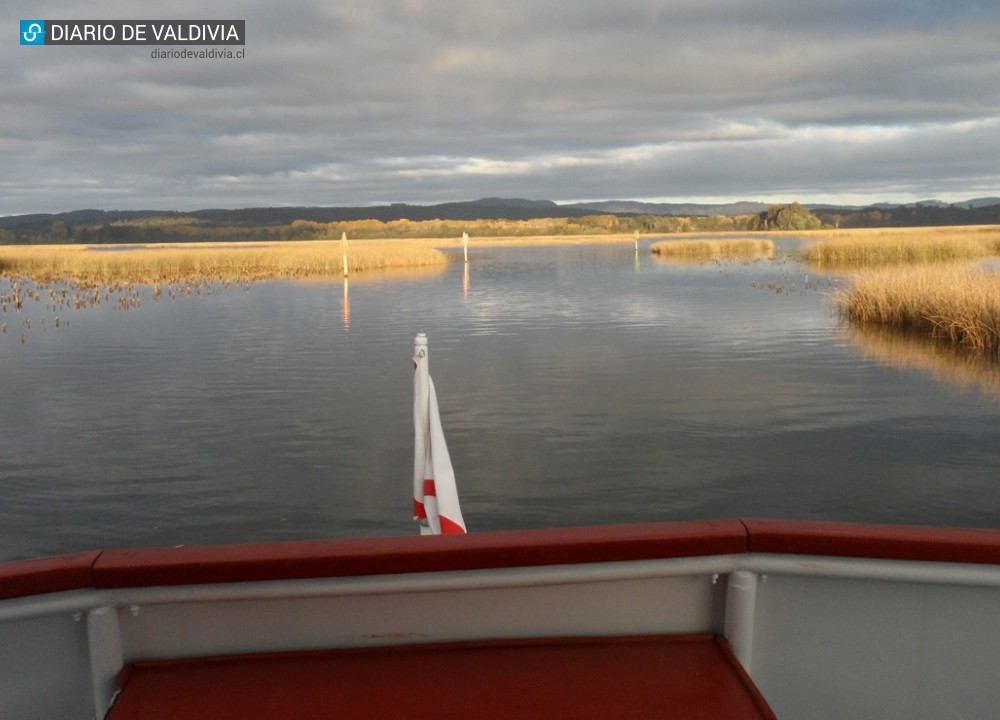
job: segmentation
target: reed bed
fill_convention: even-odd
[[[688,259],[743,258],[773,255],[775,248],[774,242],[768,239],[763,240],[742,238],[743,239],[712,239],[665,241],[652,244],[651,251],[655,254],[665,257]]]
[[[855,277],[850,287],[836,292],[833,299],[843,317],[860,326],[882,325],[910,331],[916,331],[947,339],[958,346],[1000,358],[1000,272],[971,268],[924,267],[913,269],[873,270],[862,272]]]
[[[342,243],[337,240],[272,243],[224,244],[217,243],[173,245],[113,246],[54,245],[50,246],[7,246],[0,249],[0,274],[26,276],[38,282],[66,281],[82,286],[222,281],[246,282],[270,278],[336,277],[344,275]],[[373,271],[392,268],[446,265],[448,257],[436,248],[404,241],[358,241],[349,243],[348,273]]]
[[[834,268],[871,268],[884,266],[961,261],[978,259],[1000,254],[1000,227],[985,227],[857,230],[816,233],[812,236],[829,238],[805,248],[803,258],[813,267]]]
[[[1000,239],[1000,225],[964,225],[960,226],[893,227],[838,229],[828,229],[796,232],[796,235],[810,238],[836,240],[845,239],[871,239],[904,237],[918,239],[931,239],[943,236],[952,237],[978,236],[994,240]]]

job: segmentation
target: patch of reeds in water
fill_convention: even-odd
[[[664,241],[656,243],[651,246],[652,253],[669,258],[700,260],[720,258],[749,258],[773,255],[775,248],[773,241],[766,239],[743,239],[712,239]]]
[[[848,288],[837,291],[833,297],[841,314],[853,323],[862,326],[880,325],[919,332],[946,339],[961,347],[996,357],[1000,356],[1000,273],[984,269],[968,268],[962,269],[928,266],[912,269],[874,270],[859,273]]]
[[[853,269],[912,264],[951,262],[983,258],[1000,253],[1000,227],[970,227],[966,228],[936,228],[839,231],[834,235],[824,234],[828,239],[809,246],[803,252],[804,259],[814,268],[836,269]]]
[[[202,243],[177,245],[113,246],[53,245],[49,246],[7,246],[0,248],[0,270],[3,274],[25,276],[41,282],[67,281],[83,286],[196,282],[219,280],[243,282],[272,278],[338,277],[344,276],[342,244],[336,241],[235,244]],[[421,244],[387,241],[358,241],[350,243],[348,255],[349,273],[366,272],[391,268],[446,265],[449,258],[438,249]]]

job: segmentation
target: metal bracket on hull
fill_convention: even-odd
[[[91,679],[96,718],[104,718],[110,708],[116,693],[116,680],[124,665],[121,635],[117,608],[113,606],[105,606],[90,610],[87,614],[87,629],[91,669]]]
[[[736,657],[748,673],[751,671],[751,664],[755,618],[758,575],[747,570],[740,569],[731,573],[727,583],[726,606],[724,633]]]

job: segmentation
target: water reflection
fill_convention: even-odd
[[[652,253],[655,262],[667,265],[721,266],[732,264],[740,264],[746,266],[763,263],[773,259],[773,253],[762,253],[741,257],[713,257],[690,255],[669,255],[658,253]]]
[[[977,389],[985,395],[1000,398],[1000,361],[987,355],[965,351],[951,343],[935,339],[922,334],[909,333],[894,328],[845,326],[839,331],[865,358],[902,370],[915,370],[928,373],[937,381],[956,386],[964,390]]]
[[[337,277],[303,277],[280,280],[239,281],[207,280],[170,284],[143,285],[130,283],[116,286],[84,287],[65,282],[48,283],[20,277],[0,277],[0,347],[13,344],[28,345],[41,334],[69,328],[78,315],[105,310],[137,312],[144,316],[150,306],[191,298],[228,295],[237,291],[250,292],[251,286],[277,282],[326,288],[336,287]],[[413,266],[351,273],[350,281],[355,287],[426,281],[445,276],[449,269],[445,266]],[[343,280],[343,296],[341,302],[341,317],[345,330],[350,329],[351,309],[348,281],[346,276]]]
[[[357,271],[351,273],[349,279],[352,285],[375,285],[424,280],[443,277],[449,271],[447,266],[434,265],[428,266],[394,267],[375,270]],[[334,277],[318,277],[301,277],[291,278],[281,281],[301,285],[313,285],[328,286],[335,285],[338,280]]]
[[[814,287],[803,266],[783,256],[771,262],[686,265],[654,261],[643,239],[638,257],[628,245],[477,249],[467,268],[457,247],[450,266],[313,281],[272,281],[193,294],[175,302],[149,302],[153,289],[142,288],[142,307],[121,312],[113,294],[81,312],[59,309],[72,326],[40,328],[49,294],[7,311],[8,336],[0,336],[0,497],[0,556],[7,559],[105,547],[236,542],[409,533],[412,456],[412,337],[426,331],[432,343],[441,411],[470,529],[481,530],[738,516],[993,526],[1000,514],[995,472],[1000,463],[1000,418],[994,397],[964,392],[859,352],[823,299],[830,282]],[[21,316],[30,307],[33,323],[29,343],[20,346]]]
[[[345,331],[349,331],[350,327],[350,310],[349,287],[349,280],[346,276],[343,281],[343,296],[341,304],[342,310],[342,315]]]
[[[802,260],[806,267],[813,272],[841,276],[855,275],[866,272],[879,271],[906,271],[925,268],[929,269],[954,270],[977,268],[989,268],[995,264],[997,260],[977,258],[973,259],[968,258],[937,260],[918,259],[897,260],[890,262],[873,262],[861,260],[844,260],[832,261]]]

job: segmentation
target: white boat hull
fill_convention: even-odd
[[[734,652],[779,718],[996,718],[1000,702],[1000,532],[940,530],[758,521],[722,521],[436,537],[107,552],[0,565],[0,654],[0,716],[20,719],[104,717],[123,666],[141,660],[475,640],[714,633],[726,636]]]

